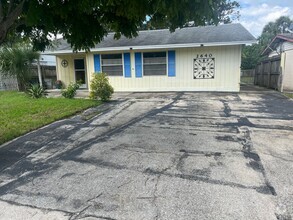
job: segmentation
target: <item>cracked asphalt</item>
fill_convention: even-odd
[[[188,92],[176,93],[116,93],[114,101],[87,111],[81,115],[57,122],[21,137],[0,147],[0,219],[72,219],[145,220],[166,219],[170,220],[211,219],[269,219],[292,220],[293,213],[293,102],[274,91],[245,86],[240,93],[192,93]]]

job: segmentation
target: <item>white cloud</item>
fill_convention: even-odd
[[[239,22],[245,27],[256,37],[258,37],[261,33],[264,26],[269,22],[274,21],[281,16],[289,16],[292,18],[293,7],[287,6],[285,6],[284,2],[278,1],[282,6],[274,4],[273,2],[267,1],[265,2],[267,3],[257,3],[256,1],[244,0],[242,1],[240,0],[240,5],[242,6],[240,10],[240,14],[241,16]]]

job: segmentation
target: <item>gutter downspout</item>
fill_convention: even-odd
[[[283,65],[281,76],[281,86],[280,90],[283,94],[283,85],[284,77],[286,69],[286,53],[282,53],[284,54],[284,59],[282,63]],[[282,60],[282,57],[281,58]]]

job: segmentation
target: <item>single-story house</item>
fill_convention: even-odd
[[[147,91],[227,91],[238,92],[240,89],[240,79],[241,49],[243,45],[255,43],[256,39],[240,24],[224,24],[226,25],[196,27],[192,27],[177,29],[173,33],[166,29],[160,30],[155,30],[139,31],[138,37],[130,39],[122,36],[118,41],[113,38],[114,34],[110,33],[98,44],[89,52],[81,51],[74,53],[71,47],[65,40],[61,40],[58,48],[53,51],[47,51],[46,54],[51,54],[56,55],[57,73],[57,79],[66,84],[80,80],[83,82],[82,88],[88,89],[90,84],[92,73],[106,72],[109,76],[110,82],[115,91],[136,91],[140,92]]]
[[[275,37],[266,48],[261,55],[265,55],[270,58],[279,57],[280,57],[281,76],[280,89],[281,92],[286,91],[293,91],[293,37],[293,33],[287,33],[283,34],[280,34]]]

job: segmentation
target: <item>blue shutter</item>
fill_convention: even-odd
[[[141,54],[142,53],[138,52],[136,53],[135,54],[135,73],[137,78],[141,78],[142,76],[142,59]]]
[[[170,77],[174,77],[176,76],[175,61],[175,51],[168,51],[168,76]]]
[[[94,57],[94,70],[97,74],[97,72],[101,72],[101,69],[100,56],[99,54],[95,54]]]
[[[130,53],[124,53],[124,74],[126,78],[131,78],[131,64],[130,57]]]

